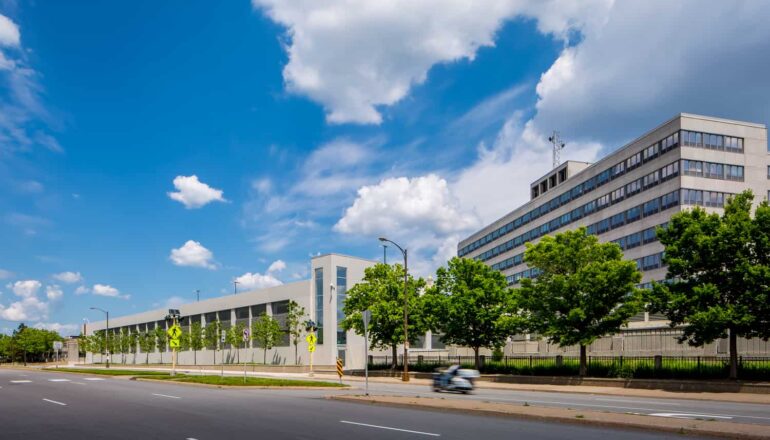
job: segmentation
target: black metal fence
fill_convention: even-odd
[[[724,356],[587,356],[588,375],[594,377],[650,378],[667,379],[721,379],[729,377],[729,358]],[[479,370],[484,374],[551,375],[564,376],[577,375],[579,370],[579,356],[562,356],[523,355],[498,357],[481,356]],[[417,355],[409,357],[408,362],[411,370],[425,372],[455,364],[473,368],[475,363],[474,356],[429,356]],[[739,378],[749,380],[770,380],[770,357],[748,356],[740,356],[738,363]],[[370,356],[370,369],[389,369],[393,362],[393,356]],[[403,367],[403,356],[398,356],[397,365]]]

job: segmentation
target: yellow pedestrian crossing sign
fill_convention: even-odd
[[[169,342],[170,349],[171,348],[180,348],[180,340],[178,339],[171,339]]]
[[[167,333],[169,337],[173,340],[177,340],[181,337],[182,332],[181,328],[177,325],[175,324],[168,329]]]
[[[315,344],[317,340],[317,338],[315,334],[311,333],[306,336],[306,340],[308,344],[308,352],[312,353],[314,352],[316,347]]]

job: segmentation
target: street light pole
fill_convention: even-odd
[[[196,292],[196,299],[198,303],[200,300],[200,290],[198,289],[194,292]]]
[[[110,352],[109,347],[110,349],[109,340],[109,311],[96,307],[90,307],[91,310],[97,310],[105,313],[106,317],[105,341],[107,356],[106,368],[110,368]]]
[[[409,343],[408,338],[408,254],[407,249],[403,248],[396,243],[384,237],[380,237],[379,242],[388,242],[392,244],[401,251],[404,259],[404,335],[404,354],[402,380],[404,382],[409,382],[408,365],[408,347]]]

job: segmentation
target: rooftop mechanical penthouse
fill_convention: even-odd
[[[673,214],[692,206],[702,206],[709,210],[721,210],[728,196],[750,189],[755,193],[755,204],[770,196],[770,162],[768,153],[766,125],[681,113],[595,163],[567,161],[532,183],[529,189],[531,200],[461,241],[458,246],[458,256],[478,259],[503,273],[510,284],[515,285],[523,278],[536,277],[537,273],[522,261],[526,242],[535,242],[544,235],[585,226],[602,241],[613,241],[620,245],[627,259],[634,259],[643,273],[643,286],[666,278],[666,269],[661,262],[663,247],[656,239],[656,226],[665,225]],[[649,315],[638,320],[650,321]]]

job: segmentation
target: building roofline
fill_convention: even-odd
[[[378,261],[376,260],[369,259],[345,254],[333,252],[328,252],[330,253],[319,254],[321,255],[312,256],[311,259],[312,260],[329,256],[335,256],[354,259],[373,263],[378,263]]]

